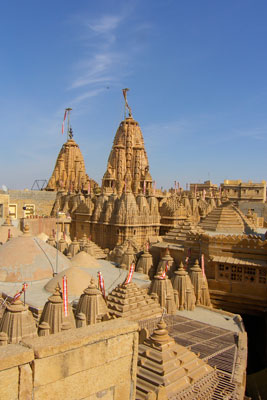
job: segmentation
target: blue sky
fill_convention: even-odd
[[[128,98],[135,119],[140,123],[148,154],[151,173],[158,187],[169,188],[175,179],[184,186],[188,182],[200,182],[209,179],[218,184],[225,179],[259,180],[266,179],[267,121],[267,2],[263,0],[122,0],[88,1],[52,0],[13,0],[1,2],[0,17],[0,98],[1,132],[0,183],[12,188],[31,188],[35,179],[49,179],[59,151],[65,139],[61,134],[61,125],[65,107],[72,107],[71,122],[75,139],[81,148],[89,176],[100,182],[104,172],[114,136],[124,112],[121,88],[130,87]]]

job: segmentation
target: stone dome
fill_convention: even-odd
[[[56,270],[56,266],[57,250],[51,246],[45,243],[39,238],[31,236],[26,225],[24,232],[21,236],[14,238],[1,246],[0,249],[0,281],[5,282],[28,282],[51,278]],[[58,273],[71,266],[70,261],[62,254],[58,251]]]
[[[78,253],[71,259],[71,262],[74,267],[93,268],[99,268],[100,266],[100,265],[96,259],[86,252],[84,251],[82,251]]]
[[[62,287],[62,280],[64,275],[67,277],[68,295],[76,297],[80,296],[87,287],[89,286],[92,279],[92,276],[85,271],[77,267],[73,267],[73,266],[61,272],[50,280],[44,288],[49,292],[53,294],[58,284]]]

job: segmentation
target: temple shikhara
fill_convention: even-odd
[[[164,191],[156,188],[155,179],[151,174],[143,133],[130,108],[127,97],[129,89],[123,89],[126,117],[118,123],[111,150],[107,161],[103,160],[103,178],[99,185],[94,179],[94,171],[86,171],[86,163],[69,123],[70,108],[66,109],[68,113],[67,140],[60,150],[50,179],[40,191],[9,191],[0,193],[0,241],[0,399],[46,399],[159,400],[192,399],[237,400],[253,398],[256,388],[263,397],[267,358],[267,234],[266,182],[247,182],[226,180],[219,187],[210,181],[199,184],[192,183],[185,189],[175,182],[174,187]]]

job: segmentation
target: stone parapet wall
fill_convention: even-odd
[[[136,371],[138,348],[138,327],[137,323],[119,319],[77,329],[70,330],[57,334],[25,341],[19,345],[9,345],[0,347],[0,398],[7,400],[26,400],[30,399],[39,400],[51,399],[56,400],[91,400],[101,398],[101,400],[135,400]]]
[[[56,232],[57,228],[57,219],[53,217],[46,218],[42,217],[38,217],[40,218],[22,218],[20,222],[20,228],[23,232],[23,228],[26,224],[29,225],[31,235],[35,236],[43,232],[44,233],[49,236],[54,232],[52,231]]]

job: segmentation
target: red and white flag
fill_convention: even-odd
[[[165,269],[162,274],[159,278],[159,279],[163,279],[161,280],[165,279],[168,271],[169,269],[168,262],[167,260]]]
[[[63,302],[64,316],[67,317],[68,315],[68,301],[67,284],[67,277],[64,275],[62,279],[63,283]]]
[[[62,124],[62,134],[64,134],[64,124],[66,119],[67,113],[69,111],[65,110],[64,116]]]
[[[205,277],[205,265],[204,258],[204,254],[202,254],[201,257],[201,266],[203,277]]]
[[[12,303],[16,301],[16,300],[20,298],[23,292],[22,290],[18,292],[14,295],[14,296],[11,302]]]
[[[131,282],[135,268],[135,264],[133,262],[130,267],[128,275],[124,283],[126,285]]]
[[[11,302],[12,303],[14,302],[21,297],[21,295],[25,292],[28,287],[28,284],[24,282],[21,290],[15,294]]]
[[[98,277],[99,289],[100,289],[104,299],[106,298],[105,293],[105,289],[104,280],[102,275],[100,271],[98,273]]]

